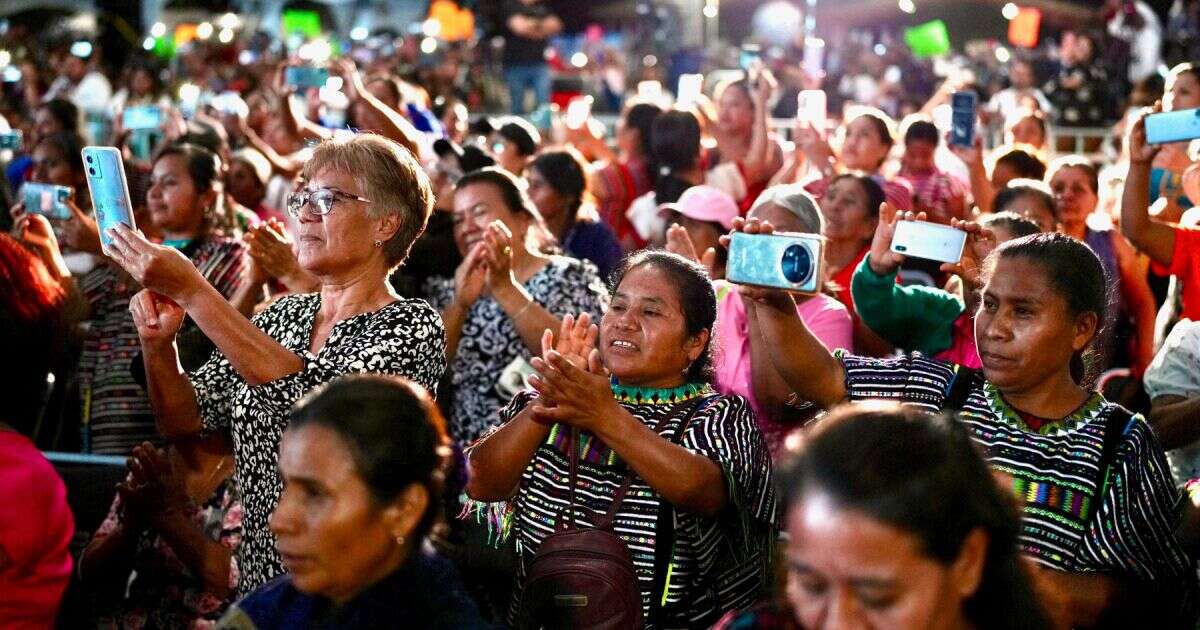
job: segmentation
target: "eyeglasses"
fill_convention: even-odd
[[[290,193],[287,199],[287,212],[294,217],[299,218],[305,206],[310,206],[315,214],[319,216],[325,216],[332,212],[335,200],[340,198],[370,203],[370,200],[341,191],[327,188],[321,188],[314,190],[300,190]]]

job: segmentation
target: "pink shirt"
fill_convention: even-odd
[[[7,629],[53,628],[62,595],[71,575],[73,562],[68,549],[74,531],[73,517],[67,503],[65,485],[54,468],[28,439],[15,431],[0,430],[0,556],[0,627]]]
[[[718,305],[714,335],[714,358],[717,390],[726,395],[740,395],[748,400],[765,434],[772,435],[784,431],[767,418],[753,394],[751,368],[751,354],[745,305],[735,286],[725,282],[717,282]],[[841,349],[852,352],[853,323],[848,309],[835,298],[823,294],[819,294],[797,305],[797,313],[810,331],[831,351]]]
[[[933,358],[975,369],[982,369],[982,364],[977,349],[974,330],[974,312],[964,312],[953,323],[952,346],[936,354]]]

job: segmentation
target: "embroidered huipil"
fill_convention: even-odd
[[[664,416],[668,418],[659,433],[666,439],[673,438],[699,398],[703,399],[680,442],[683,447],[717,462],[725,475],[729,498],[725,511],[714,519],[678,510],[674,511],[675,542],[671,554],[665,593],[653,593],[657,527],[662,496],[636,475],[614,522],[615,533],[629,545],[642,593],[644,614],[649,620],[651,596],[663,600],[663,627],[695,628],[712,626],[726,611],[748,607],[760,596],[771,578],[767,570],[775,535],[776,501],[771,482],[771,463],[748,403],[739,396],[719,396],[706,385],[693,384],[670,390],[651,390],[613,386],[620,404],[642,423],[653,429]],[[509,503],[468,505],[477,518],[490,518],[489,528],[501,536],[515,535],[519,558],[511,615],[514,621],[528,566],[542,541],[559,526],[560,509],[569,502],[569,426],[555,425],[523,473],[517,495]],[[589,434],[580,433],[577,502],[600,514],[607,510],[628,468],[617,454]],[[535,397],[529,391],[517,395],[501,413],[505,422],[513,418]],[[591,522],[582,510],[576,514],[577,525]]]
[[[1175,505],[1180,493],[1173,487],[1166,458],[1148,424],[1137,415],[1124,427],[1104,483],[1099,468],[1108,415],[1120,410],[1097,393],[1069,417],[1032,430],[991,384],[983,382],[970,392],[959,416],[983,450],[991,467],[1011,477],[1013,494],[1023,503],[1022,530],[1019,541],[1022,551],[1047,567],[1070,572],[1117,572],[1143,580],[1177,580],[1186,573],[1190,562],[1174,537]],[[884,399],[919,406],[934,412],[941,411],[956,371],[955,366],[916,355],[898,359],[872,359],[835,353],[845,366],[847,391],[851,400]]]

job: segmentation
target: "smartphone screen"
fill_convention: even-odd
[[[108,256],[111,239],[107,231],[121,223],[132,229],[136,229],[128,187],[120,151],[113,147],[88,146],[83,149],[85,173],[96,215],[100,236],[102,251]]]
[[[802,66],[806,73],[813,77],[819,77],[824,73],[823,66],[825,51],[825,43],[823,39],[812,37],[805,38],[802,62]]]
[[[591,114],[593,99],[591,96],[584,96],[573,99],[568,105],[565,120],[567,127],[571,129],[578,129],[583,127],[586,123]]]
[[[159,129],[161,122],[161,110],[156,106],[150,105],[128,107],[124,110],[122,118],[122,124],[126,129],[135,131],[144,130]]]
[[[637,92],[639,99],[646,100],[656,100],[662,97],[662,84],[658,81],[642,81],[638,83]]]
[[[679,78],[676,102],[681,107],[688,107],[696,103],[702,93],[704,74],[682,74]]]
[[[53,220],[68,220],[72,218],[72,213],[65,203],[72,193],[70,187],[34,182],[26,182],[22,187],[22,199],[25,212],[39,214]]]
[[[958,146],[968,147],[973,146],[975,126],[977,97],[974,92],[960,91],[953,94],[951,98],[951,119],[950,144]]]
[[[739,65],[742,70],[748,72],[761,57],[761,49],[758,45],[750,44],[742,46],[739,58]]]
[[[810,125],[818,132],[824,133],[827,122],[827,98],[825,92],[821,90],[801,90],[797,98],[797,120],[802,123]]]
[[[288,85],[303,88],[320,88],[325,86],[329,76],[329,71],[325,68],[319,68],[308,66],[288,66],[285,71],[285,81]]]

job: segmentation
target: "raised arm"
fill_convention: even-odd
[[[348,96],[352,94],[351,100],[360,100],[376,113],[383,125],[382,129],[378,130],[380,134],[402,145],[415,156],[419,156],[420,140],[424,135],[412,125],[405,116],[385,104],[366,89],[362,76],[349,58],[344,58],[334,63],[333,68],[342,76]]]
[[[180,364],[176,342],[176,337],[185,316],[183,309],[171,301],[148,290],[142,290],[131,299],[130,311],[141,341],[146,378],[146,386],[155,415],[156,429],[165,438],[174,439],[198,435],[203,428],[194,387]]]
[[[1130,130],[1127,141],[1130,155],[1130,164],[1124,187],[1121,206],[1121,232],[1140,250],[1146,253],[1153,261],[1169,266],[1174,255],[1175,231],[1171,226],[1153,221],[1149,214],[1149,191],[1152,161],[1159,148],[1146,144],[1144,115],[1137,118]]]
[[[466,490],[469,496],[477,501],[492,502],[506,499],[516,491],[520,477],[540,444],[546,439],[551,425],[533,419],[533,409],[546,403],[535,396],[510,420],[468,450],[469,480]],[[556,338],[549,328],[544,331],[541,340],[542,356],[547,358],[552,350],[585,367],[598,333],[597,327],[591,323],[590,315],[585,313],[576,318],[567,314],[562,323]]]
[[[546,330],[556,330],[560,328],[561,320],[535,301],[517,279],[512,269],[513,244],[512,235],[503,222],[495,221],[488,227],[480,255],[488,273],[488,286],[493,297],[511,320],[525,346],[533,353],[540,352],[542,333]]]
[[[778,170],[779,166],[774,144],[770,138],[767,121],[770,95],[777,85],[769,70],[763,69],[758,72],[752,86],[752,98],[754,105],[754,118],[751,134],[751,141],[745,158],[742,163],[748,186],[767,180]]]
[[[754,311],[773,365],[783,379],[801,399],[808,400],[823,408],[828,408],[844,400],[848,394],[845,383],[845,369],[839,360],[811,333],[798,316],[793,298],[784,291],[743,285],[740,289],[743,296],[756,302]],[[751,234],[774,232],[769,223],[752,220],[745,222],[738,218],[733,228]]]

